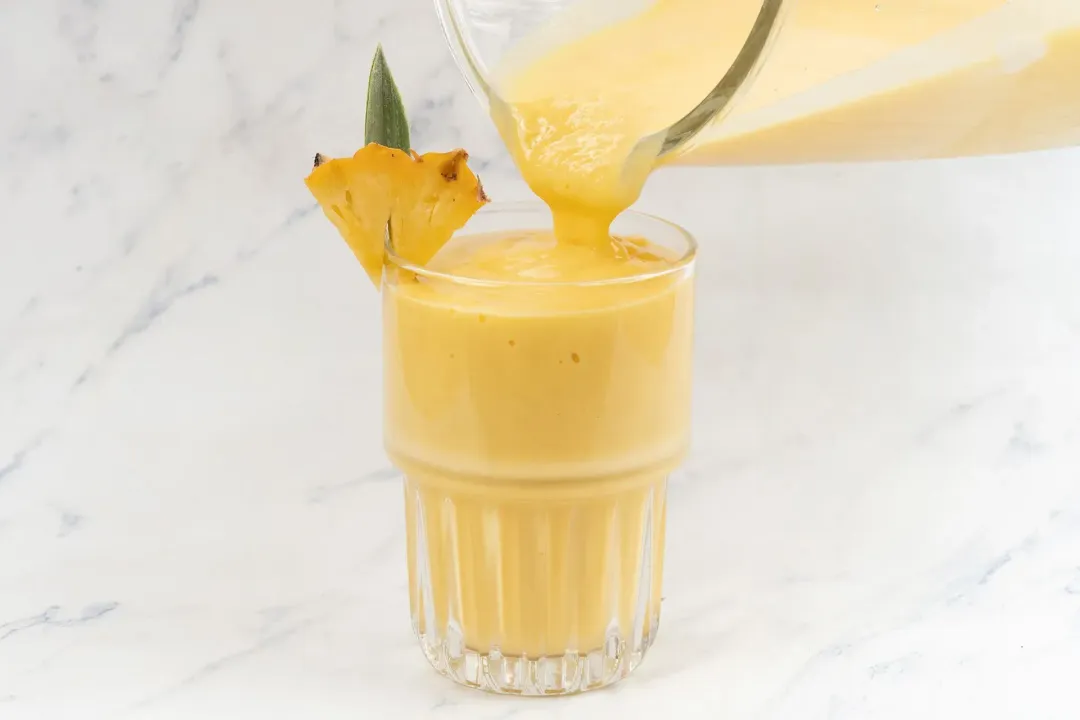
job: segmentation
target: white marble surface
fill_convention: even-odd
[[[376,40],[383,41],[406,98],[420,149],[468,146],[496,198],[524,193],[493,133],[452,67],[427,0],[227,1],[8,0],[0,9],[0,718],[646,718],[1077,718],[1080,708],[1080,153],[887,167],[668,171],[655,177],[640,205],[686,224],[702,238],[695,453],[672,487],[664,615],[658,642],[638,674],[614,690],[562,701],[509,701],[458,689],[428,669],[411,635],[407,613],[400,485],[380,452],[377,296],[300,183],[315,150],[343,154],[361,142],[364,77]]]

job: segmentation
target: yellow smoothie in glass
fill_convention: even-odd
[[[426,268],[390,266],[384,283],[385,427],[387,451],[405,475],[411,611],[426,652],[437,668],[468,684],[524,694],[560,693],[604,685],[629,672],[651,642],[659,617],[666,479],[683,458],[689,437],[693,243],[674,226],[643,216],[640,230],[661,238],[655,243],[640,237],[615,238],[606,247],[560,242],[548,231],[523,229],[455,238]],[[507,226],[551,223],[535,208],[529,216],[509,214]]]

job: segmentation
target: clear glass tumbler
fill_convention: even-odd
[[[667,477],[681,462],[689,443],[695,241],[685,230],[658,218],[627,211],[613,225],[614,234],[641,237],[673,251],[679,259],[661,271],[610,280],[571,282],[478,280],[430,271],[391,255],[383,287],[385,440],[388,454],[404,474],[411,621],[427,658],[439,672],[466,686],[512,695],[560,695],[598,688],[629,675],[655,638],[660,610]],[[477,214],[462,233],[550,230],[551,216],[542,204],[490,205]]]

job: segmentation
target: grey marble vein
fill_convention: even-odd
[[[10,459],[4,464],[0,466],[0,484],[15,475],[24,465],[32,454],[40,447],[47,437],[47,433],[41,431],[31,439],[31,440],[14,452]]]
[[[309,501],[316,504],[326,502],[343,493],[374,483],[382,483],[400,480],[402,474],[393,467],[385,467],[362,475],[351,480],[331,485],[322,485],[314,487],[308,494]]]
[[[77,616],[63,618],[61,606],[50,606],[40,613],[35,615],[0,623],[0,643],[24,631],[37,627],[65,628],[80,625],[97,620],[113,612],[119,608],[119,603],[110,601],[95,603],[84,606]]]
[[[163,79],[172,65],[179,60],[183,52],[188,35],[200,9],[200,0],[175,0],[173,11],[173,29],[166,46],[167,58],[166,64],[159,73],[159,79]]]
[[[59,527],[57,533],[57,537],[67,537],[73,533],[82,526],[86,518],[80,514],[68,511],[63,511],[60,516]]]
[[[190,282],[174,286],[172,270],[166,272],[158,286],[153,292],[150,299],[138,310],[117,338],[113,340],[108,351],[109,355],[117,352],[129,342],[148,330],[181,299],[218,284],[219,280],[216,275],[208,274]]]

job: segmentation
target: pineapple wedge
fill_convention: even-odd
[[[315,168],[306,179],[307,186],[327,216],[337,228],[378,289],[386,258],[389,237],[391,250],[398,257],[418,266],[426,264],[487,200],[479,179],[467,166],[468,155],[464,150],[420,155],[411,150],[409,127],[401,98],[380,45],[377,49],[370,69],[365,124],[365,145],[350,158],[330,159],[316,154]]]
[[[305,182],[326,215],[335,225],[375,285],[379,287],[386,256],[386,232],[389,227],[393,252],[402,259],[421,266],[428,262],[451,237],[488,200],[478,178],[467,165],[468,154],[464,150],[420,155],[371,143],[348,158],[327,160],[317,155],[315,168]]]

